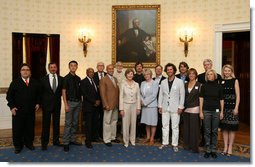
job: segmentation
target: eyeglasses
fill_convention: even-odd
[[[30,71],[30,69],[21,69],[21,71]]]

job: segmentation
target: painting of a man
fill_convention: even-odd
[[[142,62],[152,67],[159,62],[159,28],[158,29],[159,23],[159,13],[158,15],[159,6],[155,5],[156,6],[132,6],[125,5],[121,6],[114,6],[113,25],[113,63],[119,61],[123,62],[123,65],[127,67],[133,66],[137,61]]]

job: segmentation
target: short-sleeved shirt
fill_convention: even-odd
[[[202,85],[199,97],[203,97],[204,101],[203,102],[203,110],[216,111],[217,109],[220,110],[220,100],[224,100],[223,89],[221,85],[216,82],[218,81],[208,81]]]
[[[64,89],[66,89],[66,96],[67,100],[73,101],[74,100],[81,100],[80,81],[81,81],[80,77],[76,75],[73,75],[70,73],[68,74],[64,77],[63,88]]]

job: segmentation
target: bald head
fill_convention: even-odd
[[[112,76],[114,72],[114,65],[110,64],[108,66],[107,64],[106,70],[108,74]]]

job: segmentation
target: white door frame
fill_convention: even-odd
[[[216,71],[221,74],[222,62],[222,34],[226,32],[235,32],[250,31],[250,22],[243,22],[239,23],[223,24],[216,24],[215,27],[215,58],[213,66]]]

